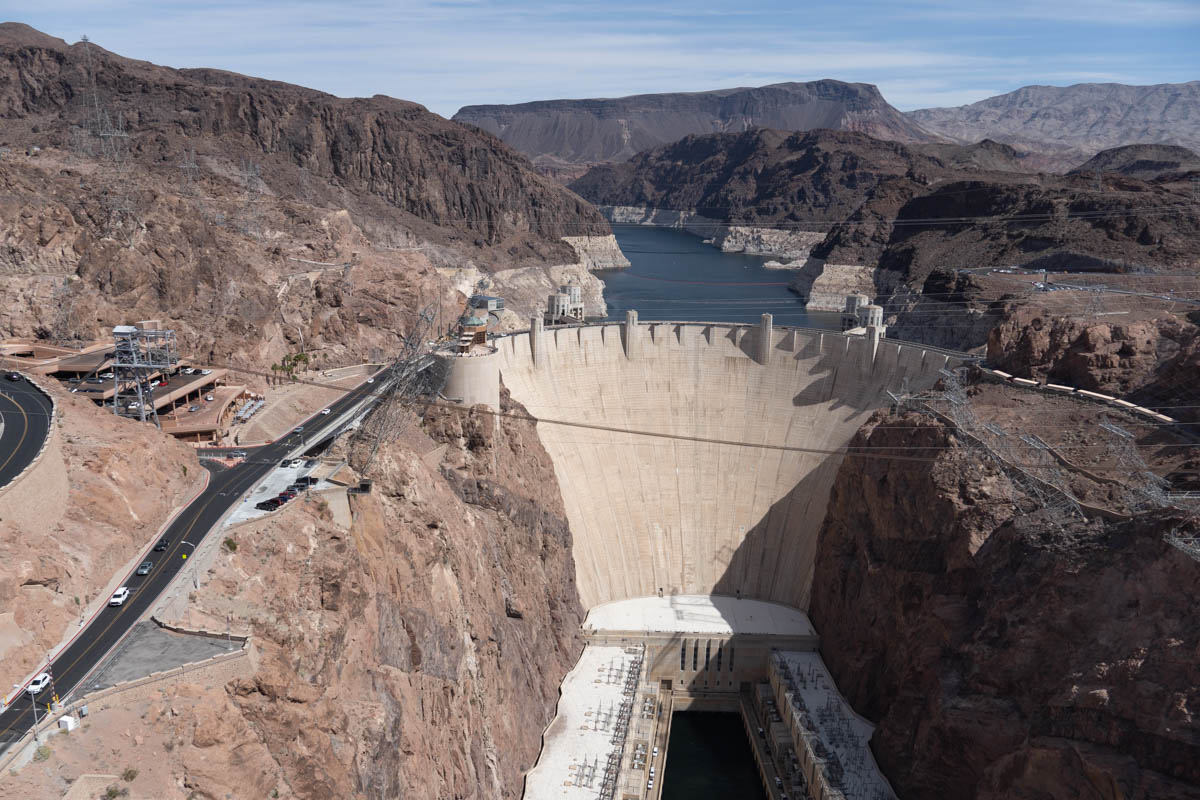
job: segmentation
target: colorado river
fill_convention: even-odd
[[[762,313],[773,313],[775,324],[839,330],[840,320],[837,314],[806,311],[797,295],[788,290],[787,285],[793,275],[792,271],[767,269],[763,265],[770,258],[723,252],[703,243],[700,238],[680,230],[647,226],[614,224],[612,228],[620,247],[631,263],[628,269],[597,271],[597,276],[606,283],[604,293],[610,320],[624,319],[625,310],[636,309],[641,320],[664,320],[757,323]]]

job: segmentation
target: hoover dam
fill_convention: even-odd
[[[842,448],[873,411],[890,403],[887,392],[930,388],[954,356],[931,348],[824,331],[722,324],[633,323],[533,331],[499,339],[497,357],[504,386],[536,418],[576,424],[539,424],[539,435],[553,460],[573,533],[579,588],[584,607],[635,597],[712,594],[764,600],[806,609],[816,540]]]
[[[537,432],[553,462],[571,529],[580,598],[589,612],[584,628],[587,649],[562,686],[558,715],[545,733],[542,757],[526,779],[527,800],[555,797],[659,798],[664,764],[672,710],[740,711],[758,751],[763,780],[773,796],[840,797],[842,775],[825,775],[829,752],[852,740],[841,761],[860,765],[867,782],[849,796],[892,797],[866,746],[872,728],[844,703],[819,659],[819,634],[806,619],[816,547],[832,484],[853,433],[894,394],[931,388],[945,369],[961,365],[962,354],[884,339],[882,327],[867,326],[847,333],[775,326],[767,313],[756,326],[721,323],[641,323],[631,310],[623,323],[546,328],[536,316],[527,331],[497,337],[472,355],[454,359],[445,393],[460,403],[499,407],[501,383],[538,421]],[[813,749],[812,715],[799,706],[790,729],[780,709],[802,696],[791,664],[803,664],[805,686],[818,686],[844,709],[840,730],[862,732]],[[790,753],[785,764],[770,766],[780,753]]]

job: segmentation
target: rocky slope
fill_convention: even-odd
[[[740,88],[694,93],[664,93],[611,99],[555,100],[512,105],[468,106],[460,109],[452,119],[488,130],[530,157],[541,169],[566,177],[577,177],[590,164],[624,161],[640,152],[695,134],[739,132],[758,127],[794,130],[824,128],[863,132],[879,138],[910,142],[931,141],[936,139],[887,103],[874,85],[825,80],[802,83],[784,83],[755,88]]]
[[[974,142],[986,137],[1008,143],[1021,150],[1049,154],[1058,168],[1067,169],[1101,150],[1135,143],[1180,145],[1194,150],[1200,147],[1200,80],[1185,83],[1136,86],[1117,84],[1078,84],[1066,87],[1028,86],[965,106],[923,109],[905,113],[908,118],[923,127],[955,141]]]
[[[493,137],[449,123],[413,104],[381,97],[348,101],[294,86],[208,70],[175,70],[122,58],[94,46],[67,44],[17,24],[0,24],[0,143],[10,148],[0,163],[1,284],[12,301],[0,313],[0,335],[89,340],[119,322],[161,318],[178,330],[189,353],[201,358],[245,360],[261,366],[303,346],[335,364],[394,349],[415,308],[433,304],[450,322],[462,307],[457,288],[470,292],[488,274],[528,269],[538,274],[521,278],[537,290],[512,305],[523,316],[553,287],[550,269],[574,266],[581,281],[603,246],[614,251],[606,222],[580,198],[530,170],[526,161]],[[459,271],[479,276],[460,288]]]
[[[542,731],[553,716],[559,683],[582,649],[570,538],[553,469],[532,425],[480,413],[432,410],[422,429],[415,426],[378,451],[372,494],[352,497],[349,515],[337,515],[318,497],[296,500],[278,515],[221,533],[236,544],[219,548],[201,571],[202,585],[157,612],[191,629],[223,630],[230,614],[234,633],[249,633],[259,654],[255,671],[226,685],[169,685],[143,702],[133,701],[134,715],[107,711],[89,716],[90,730],[52,741],[54,756],[7,779],[6,789],[27,796],[56,796],[80,771],[116,773],[132,762],[144,773],[132,785],[136,796],[163,798],[279,797],[290,798],[520,798],[523,772],[536,761]]]
[[[1200,373],[1200,314],[1186,316],[1170,311],[1163,303],[1137,314],[1100,318],[1086,314],[1073,314],[1037,303],[1015,307],[990,332],[987,343],[988,363],[1017,376],[1064,384],[1125,398],[1185,421],[1200,420],[1200,388],[1194,380]]]
[[[877,725],[871,748],[901,797],[914,799],[1011,800],[1058,798],[1200,798],[1200,741],[1197,600],[1177,587],[1195,584],[1200,564],[1163,540],[1163,534],[1187,518],[1174,511],[1145,514],[1126,522],[1074,521],[1058,529],[994,465],[969,453],[952,431],[927,417],[880,414],[859,433],[852,445],[931,453],[929,460],[847,459],[834,486],[820,538],[810,615],[822,635],[822,653],[846,698]],[[1013,430],[1036,429],[1053,445],[1094,454],[1094,409],[1049,408],[1033,396],[1003,396],[975,399],[976,412]]]
[[[830,263],[879,267],[876,282],[881,293],[892,293],[900,283],[917,289],[935,269],[1013,265],[1089,267],[1125,270],[1132,264],[1187,270],[1195,263],[1196,228],[1200,221],[1187,189],[1175,182],[1149,182],[1118,175],[1107,177],[1099,189],[1083,175],[1061,177],[1023,172],[1020,156],[1010,147],[990,141],[968,146],[898,144],[851,132],[817,131],[802,133],[756,130],[744,133],[695,136],[638,155],[628,163],[595,167],[571,186],[584,197],[605,208],[660,208],[728,224],[825,233],[820,243],[809,243],[811,257]]]
[[[1172,145],[1146,145],[1139,144],[1123,146],[1101,151],[1087,161],[1072,170],[1073,173],[1088,174],[1111,172],[1147,180],[1166,178],[1186,179],[1192,173],[1200,173],[1200,155],[1186,148]]]

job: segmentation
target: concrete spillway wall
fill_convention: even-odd
[[[625,598],[663,594],[734,594],[807,609],[816,541],[834,476],[843,456],[836,453],[876,408],[889,404],[887,390],[900,391],[906,377],[911,392],[934,385],[942,368],[959,362],[950,354],[930,348],[817,331],[693,323],[589,326],[517,333],[498,340],[501,377],[514,398],[540,419],[538,433],[552,458],[573,533],[578,585],[585,607]],[[553,420],[664,434],[672,438],[553,424]]]

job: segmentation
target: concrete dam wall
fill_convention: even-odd
[[[540,330],[540,326],[496,340],[501,378],[514,397],[539,419],[538,432],[554,463],[573,534],[579,591],[586,608],[613,600],[662,594],[719,594],[761,599],[807,609],[817,536],[841,455],[827,453],[844,445],[875,409],[890,403],[886,390],[900,391],[906,377],[911,392],[933,386],[942,368],[959,363],[953,355],[921,346],[820,331],[715,324],[635,323]],[[667,435],[656,436],[550,423],[561,421]]]

